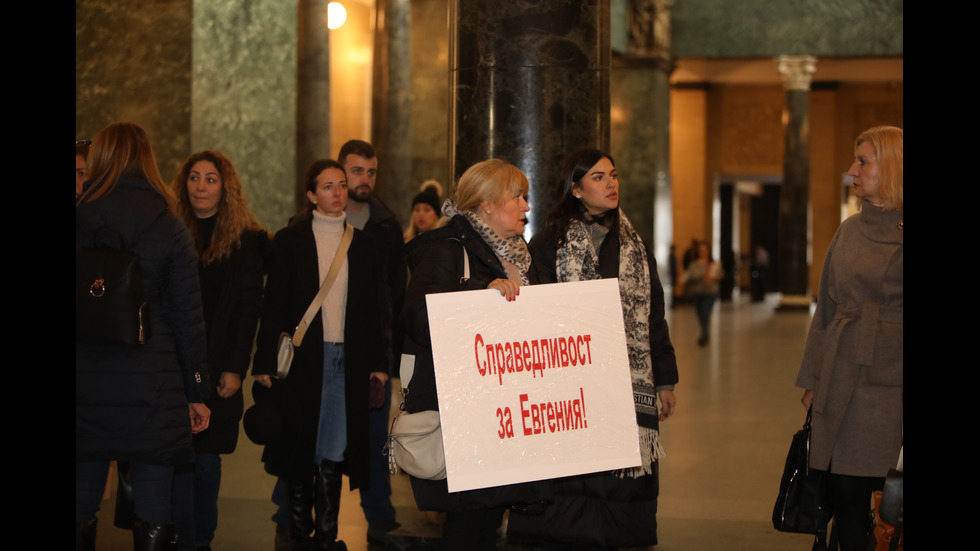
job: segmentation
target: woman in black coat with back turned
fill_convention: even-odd
[[[112,226],[121,233],[126,248],[138,254],[144,287],[144,300],[150,304],[152,333],[147,343],[133,348],[76,343],[76,549],[94,549],[96,519],[111,459],[130,462],[135,506],[134,538],[137,549],[171,549],[175,531],[171,519],[171,492],[175,465],[193,460],[192,435],[208,428],[210,412],[204,403],[210,393],[203,317],[194,245],[185,223],[173,213],[174,197],[163,182],[145,131],[133,123],[114,123],[95,135],[89,159],[90,180],[76,203],[76,249],[100,243],[95,233],[104,226]],[[114,246],[114,239],[103,246]]]
[[[209,374],[213,389],[207,404],[212,413],[210,428],[194,436],[195,464],[179,468],[175,485],[175,520],[178,526],[179,548],[191,550],[210,547],[218,521],[217,503],[221,477],[221,454],[230,454],[236,449],[243,410],[242,379],[249,368],[262,302],[267,257],[272,249],[269,235],[249,208],[237,171],[229,158],[219,151],[201,151],[187,158],[170,185],[177,199],[177,212],[188,226],[196,246],[208,347]]]
[[[384,265],[378,244],[371,235],[356,229],[340,271],[295,353],[287,378],[276,380],[278,341],[284,331],[292,336],[329,270],[347,227],[345,208],[348,195],[346,176],[343,165],[325,158],[312,164],[305,177],[310,209],[274,235],[275,256],[268,277],[253,369],[257,383],[289,395],[288,401],[299,406],[300,418],[287,420],[300,428],[294,433],[266,445],[262,458],[268,473],[278,476],[287,490],[287,517],[294,549],[346,550],[345,542],[337,540],[342,474],[348,474],[351,490],[370,485],[368,426],[370,380],[383,387],[389,376],[385,347],[391,337],[384,331],[390,320]],[[310,515],[312,509],[315,513],[315,525]]]

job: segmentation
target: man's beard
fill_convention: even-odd
[[[360,187],[348,190],[348,194],[350,199],[360,203],[367,203],[371,195],[371,191],[369,187],[365,186],[364,189],[364,193],[360,192],[361,188]]]

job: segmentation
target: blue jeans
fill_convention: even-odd
[[[332,343],[324,342],[324,360],[319,421],[314,459],[317,465],[326,460],[342,463],[346,449],[346,401],[344,352],[343,343]],[[272,518],[276,524],[289,527],[290,521],[285,483],[282,478],[278,478],[272,494],[272,501],[278,507]]]
[[[171,524],[171,504],[174,473],[174,467],[169,465],[159,465],[140,463],[130,463],[132,479],[134,507],[136,517],[151,525]],[[105,488],[109,467],[109,461],[96,461],[94,462],[76,462],[76,523],[96,517]]]
[[[328,343],[323,343],[324,353],[323,377],[318,430],[315,454],[315,460],[318,465],[325,460],[342,462],[347,445],[346,418],[346,400],[344,350],[343,343]]]
[[[701,338],[706,339],[709,337],[710,319],[714,304],[718,297],[716,294],[696,294],[692,296],[692,300],[697,316],[700,327],[701,334]]]

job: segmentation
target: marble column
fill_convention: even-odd
[[[777,267],[782,295],[780,308],[809,307],[810,301],[808,290],[809,202],[810,144],[808,110],[810,82],[816,66],[816,58],[809,56],[781,56],[776,59],[777,68],[783,79],[786,92],[786,106],[783,116],[785,134],[783,183],[781,187],[779,211],[779,251]]]
[[[411,117],[412,80],[410,39],[411,33],[411,2],[407,0],[378,0],[376,4],[374,79],[372,89],[373,101],[371,141],[377,152],[379,164],[377,181],[375,191],[395,213],[402,224],[407,224],[409,208],[412,195],[411,182],[412,162]]]
[[[673,235],[673,214],[669,160],[670,75],[675,66],[670,52],[670,12],[675,0],[630,0],[628,16],[628,46],[626,54],[617,57],[613,63],[611,93],[611,128],[612,154],[616,160],[621,182],[622,207],[639,233],[652,247],[661,268],[667,269],[670,243]]]
[[[531,182],[529,224],[532,232],[541,228],[546,213],[554,202],[562,161],[573,150],[587,146],[609,149],[609,3],[601,0],[557,0],[546,2],[527,0],[452,0],[450,4],[450,150],[450,173],[455,182],[470,165],[489,158],[503,158],[521,168]]]
[[[307,202],[304,183],[305,172],[314,161],[330,155],[330,65],[329,30],[327,24],[328,0],[301,0],[297,5],[298,15],[297,60],[296,153],[296,178],[295,195],[296,211],[300,210]]]

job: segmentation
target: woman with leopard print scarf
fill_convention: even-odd
[[[665,319],[664,292],[658,276],[654,258],[619,207],[619,182],[612,157],[596,149],[584,149],[574,153],[566,160],[562,173],[562,196],[547,218],[545,228],[532,237],[529,247],[532,258],[531,278],[534,283],[566,282],[618,277],[636,410],[642,464],[632,469],[576,476],[554,481],[553,497],[542,512],[511,512],[508,535],[536,537],[552,542],[558,549],[578,543],[601,547],[629,547],[657,545],[656,515],[659,484],[657,460],[665,455],[660,441],[659,423],[673,414],[676,402],[673,390],[678,378],[676,359]]]
[[[496,289],[509,301],[519,300],[520,287],[528,284],[531,259],[523,234],[529,208],[526,200],[529,184],[522,170],[496,158],[473,165],[460,178],[454,197],[444,204],[442,212],[451,218],[446,225],[420,234],[406,246],[406,257],[411,273],[402,318],[406,335],[405,350],[415,355],[414,369],[405,396],[405,411],[439,410],[426,305],[426,294],[483,289]],[[411,482],[416,503],[420,510],[446,512],[443,528],[443,549],[496,550],[496,532],[502,521],[505,509],[512,505],[542,500],[544,494],[539,483],[515,484],[449,493],[446,480],[425,480],[412,477]]]

